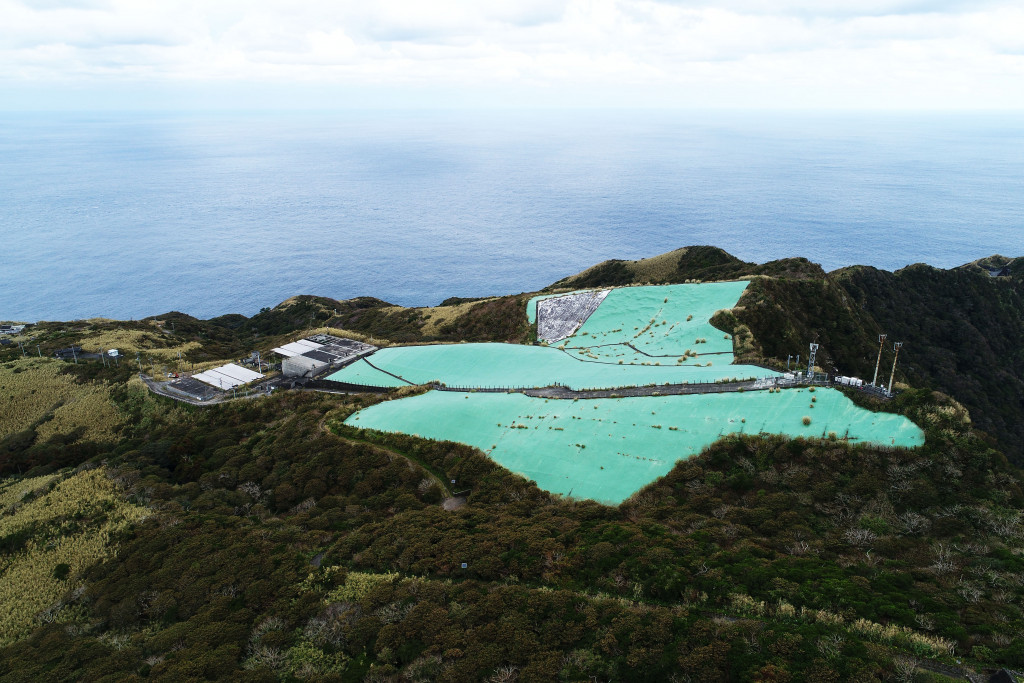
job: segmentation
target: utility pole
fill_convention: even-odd
[[[903,342],[894,342],[894,350],[895,354],[889,383],[888,388],[888,392],[891,396],[892,392],[892,388],[895,370],[898,358],[899,352],[903,345]]]
[[[880,360],[882,353],[884,342],[887,336],[886,334],[879,334],[879,347],[878,356],[876,362],[876,366],[874,376],[872,382],[872,386],[877,386],[877,380],[880,364]]]

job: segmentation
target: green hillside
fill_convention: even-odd
[[[681,681],[947,681],[1024,664],[1024,476],[1014,463],[1024,461],[1024,340],[1021,260],[992,257],[951,271],[916,265],[892,273],[857,266],[826,274],[803,258],[749,265],[713,248],[693,247],[643,261],[603,263],[546,291],[627,284],[750,279],[738,305],[711,318],[718,329],[733,336],[739,361],[781,364],[815,339],[822,345],[819,366],[871,378],[880,331],[905,342],[896,379],[908,387],[887,403],[850,390],[838,403],[902,416],[924,430],[924,444],[908,450],[808,436],[735,433],[718,439],[615,506],[545,492],[471,446],[358,428],[352,415],[393,411],[422,390],[408,387],[375,395],[288,391],[200,408],[153,395],[137,378],[139,364],[147,371],[231,360],[327,327],[382,344],[455,341],[528,343],[527,293],[409,310],[374,299],[295,298],[253,316],[227,315],[207,321],[174,312],[141,321],[96,320],[40,323],[18,338],[38,352],[31,362],[16,344],[0,347],[0,377],[19,409],[6,412],[0,452],[0,680]],[[119,364],[48,358],[71,343],[90,351],[116,345],[126,352]],[[601,413],[575,406],[561,420]],[[541,427],[524,399],[525,425]]]

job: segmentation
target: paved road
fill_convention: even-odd
[[[271,391],[279,387],[283,378],[276,376],[265,380],[249,388],[247,393],[234,394],[229,391],[218,394],[206,400],[198,400],[170,390],[166,386],[170,382],[161,382],[148,375],[140,374],[142,380],[153,393],[181,402],[199,406],[206,406],[218,404],[232,400],[241,399],[248,399],[266,395]]]

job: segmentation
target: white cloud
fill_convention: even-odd
[[[0,0],[0,88],[73,84],[82,88],[128,84],[244,84],[280,92],[297,82],[342,89],[370,85],[423,96],[432,89],[463,93],[471,103],[477,90],[507,91],[524,104],[587,102],[717,106],[1024,107],[1024,11],[1012,3],[950,0],[864,0],[858,3],[834,0],[564,0],[308,1],[97,0],[72,2]]]

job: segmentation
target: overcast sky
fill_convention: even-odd
[[[0,108],[180,107],[184,108],[261,107],[587,106],[926,109],[1003,109],[1024,107],[1024,3],[995,0],[723,0],[359,0],[0,0]]]

